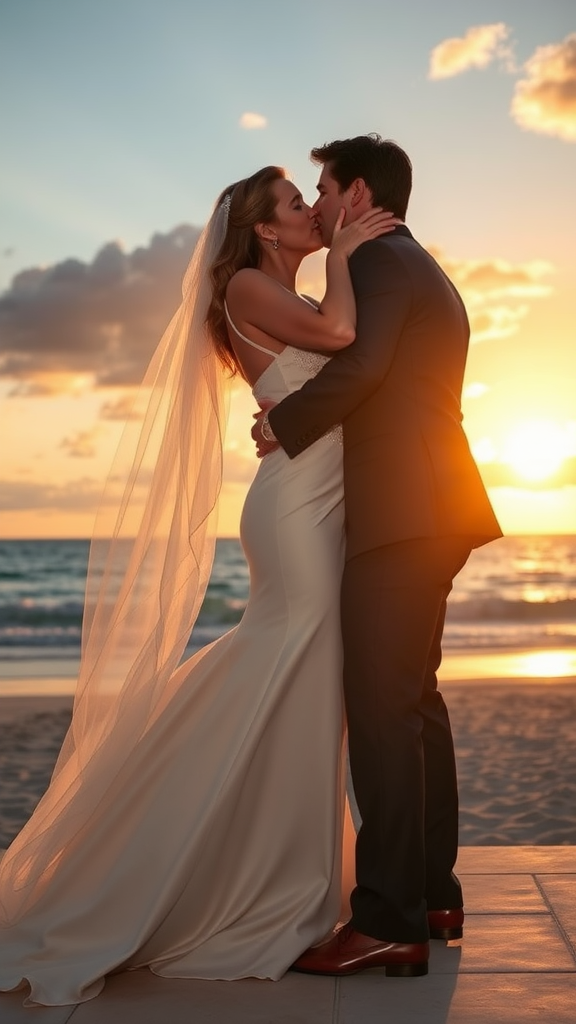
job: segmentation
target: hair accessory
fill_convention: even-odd
[[[219,208],[222,214],[223,221],[223,225],[224,233],[226,233],[228,222],[229,213],[231,205],[232,193],[230,192],[224,196]]]

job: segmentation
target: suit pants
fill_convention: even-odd
[[[342,622],[344,649],[344,685],[349,735],[350,764],[354,789],[362,821],[356,844],[356,885],[351,898],[353,928],[377,939],[404,942],[422,942],[428,940],[427,910],[462,907],[461,886],[453,872],[458,846],[458,795],[453,741],[447,709],[437,686],[446,603],[454,578],[470,555],[471,539],[460,537],[420,538],[388,545],[359,554],[346,563],[342,591]]]

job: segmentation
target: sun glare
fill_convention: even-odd
[[[559,650],[529,652],[517,657],[517,668],[519,676],[538,677],[564,677],[573,676],[576,671],[576,655],[574,651]]]
[[[504,459],[520,477],[527,481],[538,482],[555,474],[562,464],[568,453],[565,433],[559,425],[547,420],[532,420],[518,425],[508,436],[504,449]]]

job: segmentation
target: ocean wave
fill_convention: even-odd
[[[447,622],[443,637],[443,649],[448,650],[486,650],[539,649],[559,647],[572,647],[576,645],[576,622],[549,623],[525,623],[517,622],[503,623],[499,622],[489,623],[453,623]]]
[[[542,601],[511,600],[494,596],[483,596],[448,602],[447,621],[486,622],[555,622],[576,620],[576,599],[565,599]]]
[[[448,607],[444,645],[448,649],[576,646],[576,537],[508,538],[475,551],[456,580]],[[23,650],[37,652],[33,656],[57,656],[60,650],[67,658],[78,654],[81,640],[85,575],[88,550],[86,541],[0,542],[0,651],[7,660],[16,659]],[[187,648],[189,652],[212,641],[240,621],[247,601],[249,585],[248,569],[238,540],[218,540],[216,557],[205,600]]]
[[[26,600],[12,604],[5,604],[0,607],[0,634],[5,630],[16,628],[60,628],[68,626],[81,626],[83,614],[83,602],[67,600],[60,602],[49,602],[45,603],[34,601]]]
[[[58,603],[52,602],[46,603],[25,601],[0,606],[0,648],[58,646],[80,646],[83,612],[83,603],[69,600]],[[216,597],[208,595],[203,603],[193,635],[203,636],[202,644],[210,642],[226,630],[240,621],[246,604],[246,599],[227,597]]]
[[[0,649],[5,650],[26,648],[35,649],[41,647],[68,648],[80,649],[81,637],[81,629],[71,627],[67,629],[59,628],[41,630],[28,630],[24,628],[15,628],[10,630],[0,631]]]
[[[447,617],[449,623],[533,623],[576,622],[576,599],[533,602],[482,596],[449,602]],[[83,612],[83,602],[72,600],[43,602],[26,600],[9,604],[0,605],[0,639],[14,631],[46,633],[71,629],[81,629]],[[241,618],[248,598],[215,595],[209,591],[202,606],[197,625],[205,627],[236,624]]]
[[[546,648],[576,645],[576,622],[562,621],[557,622],[485,621],[472,620],[455,622],[448,620],[444,631],[443,646],[446,650],[483,649]],[[7,658],[13,651],[51,649],[71,653],[80,651],[81,625],[43,627],[17,626],[0,628],[0,649]],[[189,652],[212,642],[238,623],[241,615],[231,614],[226,621],[217,621],[199,618],[194,628],[187,646]]]

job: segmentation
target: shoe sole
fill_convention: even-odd
[[[374,965],[370,967],[362,967],[353,969],[336,971],[331,972],[327,971],[318,971],[291,966],[288,971],[297,973],[319,975],[337,977],[348,976],[364,972],[368,970],[381,970],[384,966],[386,977],[413,977],[426,976],[428,973],[428,961],[420,963],[411,964]]]
[[[386,977],[411,977],[426,976],[428,973],[428,962],[417,964],[410,964],[388,965],[385,968]]]
[[[430,929],[430,938],[449,941],[450,940],[461,939],[463,936],[463,927],[450,927],[435,929]]]

